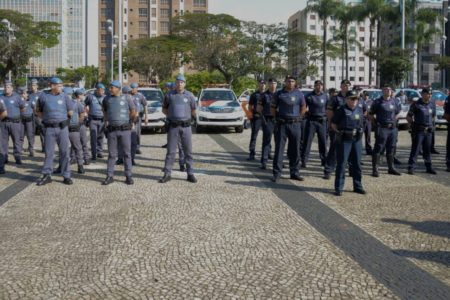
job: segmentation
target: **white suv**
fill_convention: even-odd
[[[142,94],[146,98],[147,102],[148,122],[146,126],[145,122],[145,118],[142,119],[142,126],[141,124],[142,129],[146,129],[159,130],[164,133],[165,131],[165,126],[166,116],[162,112],[162,105],[164,97],[163,93],[162,93],[161,89],[157,88],[138,88],[138,92]]]
[[[243,133],[245,116],[244,112],[234,93],[231,89],[221,88],[206,88],[201,91],[198,102],[196,125],[197,132],[201,132],[205,127],[233,127],[237,133]]]

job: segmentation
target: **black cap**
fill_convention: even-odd
[[[297,78],[295,76],[291,75],[287,75],[285,78],[285,82],[287,80],[295,80],[296,82]]]
[[[359,98],[358,93],[355,91],[349,91],[346,96],[346,99],[355,98]]]
[[[316,80],[314,83],[314,85],[318,84],[323,85],[323,82],[320,80]]]
[[[277,83],[277,80],[275,78],[271,78],[267,81],[270,83],[274,83],[273,82]]]
[[[392,88],[388,85],[386,84],[382,86],[382,90],[383,89],[387,88],[390,89]]]
[[[345,79],[341,81],[341,85],[344,84],[352,85],[351,84],[351,82],[347,79]]]
[[[327,91],[330,93],[334,93],[337,92],[336,88],[331,88]]]
[[[266,84],[266,81],[263,79],[261,79],[257,81],[259,82],[257,83],[262,84]]]
[[[421,92],[422,93],[426,93],[431,94],[431,89],[429,88],[423,88]]]

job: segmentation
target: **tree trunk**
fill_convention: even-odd
[[[349,64],[348,47],[348,31],[346,27],[345,32],[344,49],[345,53],[346,69],[346,74],[345,79],[349,80]]]
[[[420,76],[421,74],[420,67],[420,63],[421,59],[420,58],[421,54],[419,49],[419,45],[416,50],[417,56],[417,71],[416,69],[417,75],[417,86],[418,88],[421,82]]]
[[[371,20],[370,23],[370,27],[369,44],[369,54],[370,52],[369,59],[369,86],[373,85],[372,84],[372,42],[374,27],[374,20]]]
[[[377,34],[376,45],[378,49],[380,46],[380,42],[381,26],[381,22],[382,21],[378,20],[377,25]],[[379,88],[380,84],[380,78],[378,70],[378,64],[377,62],[376,75],[376,84]]]
[[[322,57],[323,63],[323,89],[326,90],[327,68],[327,47],[326,43],[327,35],[327,19],[326,16],[323,22],[324,29],[323,38],[323,47],[322,45],[323,51],[323,59]]]
[[[342,78],[344,78],[345,72],[345,49],[346,48],[342,47],[341,56],[342,63],[341,64],[341,74]]]

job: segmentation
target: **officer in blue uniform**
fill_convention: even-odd
[[[29,156],[32,157],[34,156],[34,148],[35,134],[34,117],[35,100],[30,99],[25,86],[18,89],[18,94],[22,96],[22,98],[25,102],[25,109],[21,113],[21,119],[22,123],[21,124],[22,128],[21,137],[21,147],[23,150],[23,147],[26,135],[28,143],[28,148]]]
[[[346,103],[346,97],[349,91],[351,84],[349,80],[345,79],[341,81],[340,92],[335,96],[330,98],[330,100],[327,105],[327,117],[329,124],[331,124],[331,120],[335,112],[342,106]],[[324,179],[330,179],[330,174],[334,171],[336,163],[336,152],[335,150],[336,132],[331,130],[329,131],[330,145],[325,163],[324,172]]]
[[[401,174],[394,168],[394,151],[397,140],[397,117],[400,112],[400,108],[395,99],[391,97],[391,89],[388,85],[382,88],[383,96],[375,100],[371,106],[369,113],[370,120],[376,125],[375,144],[372,157],[372,177],[379,177],[379,169],[378,169],[381,150],[385,148],[388,167],[388,174],[400,176]]]
[[[301,181],[305,180],[299,174],[300,160],[301,121],[306,111],[306,105],[303,93],[296,87],[296,78],[288,74],[285,79],[285,84],[284,88],[276,93],[271,106],[272,115],[276,117],[275,142],[275,153],[273,163],[273,173],[272,182],[277,182],[281,176],[283,164],[284,148],[288,139],[288,153],[290,173],[290,179]]]
[[[34,117],[33,115],[36,130],[39,135],[41,143],[41,152],[44,152],[44,129],[41,121],[42,121],[36,114],[35,110],[34,113]],[[38,98],[40,93],[42,93],[38,91],[38,82],[36,79],[32,79],[31,82],[31,89],[29,92],[29,99],[31,102],[36,104]]]
[[[103,99],[103,107],[105,124],[107,132],[108,148],[108,153],[107,178],[101,183],[104,185],[110,185],[113,181],[114,169],[118,155],[118,146],[123,150],[125,175],[126,177],[125,183],[129,185],[135,184],[132,178],[131,147],[131,125],[129,120],[136,117],[136,109],[134,103],[129,95],[121,95],[121,83],[116,80],[111,82],[109,90],[110,94]]]
[[[307,110],[306,114],[305,135],[301,155],[301,159],[302,167],[305,168],[308,161],[312,143],[315,134],[317,133],[318,139],[319,153],[322,166],[325,164],[326,154],[326,128],[327,126],[326,109],[329,99],[327,94],[323,92],[323,82],[317,79],[314,84],[314,90],[306,96],[306,100]]]
[[[158,181],[161,183],[165,183],[171,180],[171,173],[178,147],[179,140],[181,140],[182,147],[185,155],[186,169],[188,175],[186,179],[190,182],[194,183],[198,182],[193,173],[192,141],[191,118],[196,118],[196,105],[195,98],[191,92],[185,90],[186,78],[182,75],[178,75],[176,78],[176,88],[166,94],[163,104],[163,112],[167,117],[169,124],[169,128],[167,134],[167,151],[164,169],[164,176]]]
[[[4,88],[4,94],[0,97],[3,101],[8,116],[1,121],[1,147],[0,152],[3,156],[3,159],[0,163],[0,169],[3,169],[4,164],[8,162],[8,149],[9,137],[11,137],[13,144],[13,154],[17,165],[22,164],[21,157],[22,151],[20,139],[21,140],[22,127],[21,122],[21,114],[25,109],[25,102],[20,95],[14,92],[12,84],[10,81],[5,81]]]
[[[331,129],[335,134],[336,138],[335,142],[337,161],[335,183],[335,195],[341,196],[344,187],[345,179],[345,170],[347,162],[351,162],[352,167],[353,187],[354,192],[361,194],[366,194],[366,192],[363,188],[361,180],[362,178],[361,166],[362,148],[362,143],[361,139],[363,130],[364,114],[362,107],[358,105],[358,94],[354,91],[347,93],[345,105],[339,107],[335,112],[331,120]]]
[[[96,84],[96,90],[94,94],[90,94],[86,96],[85,101],[86,109],[88,113],[90,135],[91,155],[91,159],[95,161],[98,158],[104,158],[102,153],[103,149],[104,129],[104,118],[102,108],[102,104],[105,97],[105,86],[101,83]]]
[[[249,147],[249,156],[247,160],[251,161],[255,160],[256,148],[256,143],[257,137],[262,125],[262,119],[260,115],[257,111],[257,105],[263,96],[266,90],[266,83],[263,79],[258,82],[258,90],[251,94],[248,105],[249,109],[252,113],[251,128],[251,135]]]
[[[411,104],[407,117],[407,121],[411,125],[412,141],[412,145],[408,165],[408,174],[413,175],[418,155],[421,147],[422,149],[427,173],[432,174],[436,174],[436,171],[432,168],[431,153],[431,143],[433,127],[433,120],[436,114],[436,110],[435,107],[431,101],[431,94],[429,88],[424,88],[422,91],[422,97],[418,101]]]
[[[36,184],[41,186],[51,182],[51,177],[53,170],[53,164],[55,144],[58,145],[59,151],[61,171],[64,178],[63,183],[68,185],[72,184],[70,168],[70,150],[69,131],[68,127],[70,118],[73,112],[72,101],[67,95],[62,92],[62,81],[58,78],[50,78],[50,85],[51,89],[49,93],[41,93],[38,98],[36,105],[36,111],[39,117],[41,118],[45,133],[45,159],[42,171],[43,176]]]
[[[69,128],[69,138],[71,146],[71,151],[73,154],[77,164],[78,168],[78,173],[83,174],[85,173],[83,165],[84,164],[83,153],[80,135],[80,127],[84,120],[84,107],[76,98],[72,98],[73,113],[70,119]],[[82,91],[75,91],[74,95],[77,97]]]
[[[147,125],[148,120],[147,113],[147,101],[145,97],[145,96],[138,92],[138,86],[136,83],[132,83],[130,86],[131,89],[130,94],[133,99],[136,105],[136,107],[138,114],[138,118],[135,120],[135,124],[137,136],[137,141],[135,154],[141,154],[140,146],[141,144],[141,128],[142,120],[144,119]]]
[[[268,159],[271,159],[271,142],[275,127],[275,121],[274,117],[271,112],[271,105],[277,91],[277,81],[272,78],[268,80],[269,84],[269,88],[262,96],[258,101],[257,108],[257,113],[261,116],[262,122],[263,140],[262,145],[261,166],[260,168],[264,170],[267,168],[267,163]]]
[[[372,123],[371,119],[367,116],[366,118],[365,116],[364,129],[365,143],[365,147],[366,155],[368,155],[372,156],[373,154],[373,148],[371,143],[372,127]],[[361,101],[364,102],[367,108],[367,111],[370,111],[371,107],[373,103],[373,100],[369,98],[369,94],[367,92],[363,92]]]
[[[1,97],[0,99],[0,121],[7,117],[7,112],[6,108],[4,104],[4,101]],[[0,174],[5,174],[4,163],[3,164],[4,158],[4,156],[1,150],[0,153]],[[1,133],[1,126],[0,128],[0,135]]]
[[[446,152],[446,171],[449,172],[450,172],[450,96],[448,96],[445,102],[444,107],[444,117],[449,124],[447,124],[447,133]]]

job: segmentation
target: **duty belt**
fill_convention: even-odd
[[[170,120],[169,121],[169,125],[173,127],[180,127],[178,126],[185,127],[190,127],[191,125],[191,120],[174,121]]]
[[[90,119],[98,121],[102,121],[105,119],[103,117],[89,116]]]
[[[314,121],[323,123],[326,119],[326,117],[324,116],[308,116],[307,119],[311,121]]]
[[[433,128],[432,126],[420,125],[413,124],[412,126],[412,130],[415,131],[419,131],[430,132],[434,129]]]
[[[300,118],[277,118],[277,122],[281,124],[291,124],[301,122],[302,119]]]
[[[361,130],[357,129],[352,129],[354,130],[343,130],[338,133],[339,134],[341,135],[343,140],[351,140],[355,139],[356,140],[360,139],[362,134]]]
[[[131,130],[131,125],[129,124],[125,124],[121,125],[108,125],[107,129],[108,129],[109,132],[118,131],[122,131]]]
[[[21,119],[19,118],[15,119],[17,118],[12,118],[14,119],[10,118],[7,117],[3,119],[2,122],[6,122],[19,123],[21,122]]]
[[[58,127],[62,129],[69,125],[69,120],[64,120],[66,121],[51,123],[42,121],[42,125],[43,124],[45,128],[58,128]]]
[[[388,123],[384,124],[379,124],[377,125],[381,128],[394,128],[396,127],[395,124],[391,123]]]
[[[80,130],[80,125],[70,125],[69,128],[69,132],[79,132]]]
[[[33,120],[32,116],[22,116],[21,119],[22,123],[23,121],[24,123],[33,121]]]

